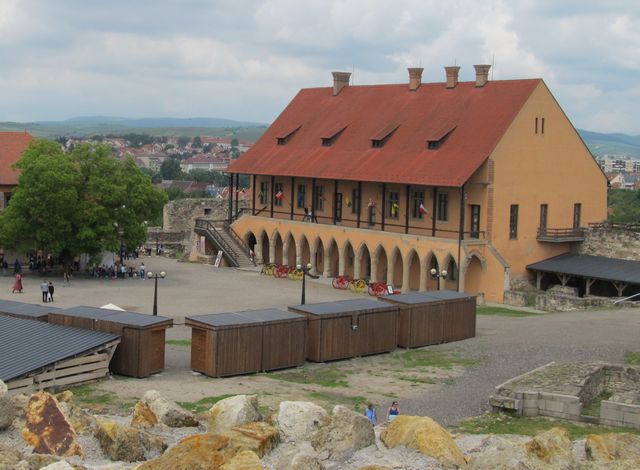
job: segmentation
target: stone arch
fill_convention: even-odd
[[[404,278],[403,290],[409,290],[416,291],[420,290],[421,272],[421,265],[419,257],[416,251],[412,249],[405,258],[403,279]]]
[[[486,269],[486,263],[484,266],[481,258],[476,253],[469,255],[465,260],[464,267],[465,265],[464,276],[464,291],[476,295],[481,289],[482,274]]]
[[[311,262],[314,267],[315,273],[323,274],[325,265],[325,251],[323,242],[321,238],[317,237],[312,247],[312,252],[313,256]]]
[[[426,275],[426,284],[425,286],[427,291],[434,290],[439,290],[439,279],[436,277],[435,279],[431,274],[431,270],[434,269],[438,272],[440,272],[440,266],[436,255],[431,251],[427,256],[425,261]]]
[[[272,246],[273,252],[271,258],[272,262],[277,264],[281,264],[283,259],[283,241],[280,234],[276,229],[272,238]]]
[[[335,239],[331,238],[326,251],[326,256],[324,269],[324,273],[325,277],[334,277],[338,276],[339,270],[339,251],[337,243]]]
[[[255,248],[258,243],[258,240],[254,233],[250,230],[245,233],[243,240],[246,246],[249,250],[256,251]]]
[[[391,276],[388,276],[388,283],[393,284],[394,288],[398,289],[402,287],[403,283],[404,264],[403,262],[402,255],[398,247],[395,247],[392,253],[389,272],[390,272]]]
[[[376,249],[372,258],[372,275],[375,276],[372,280],[386,283],[388,276],[388,259],[385,248],[380,244]]]
[[[310,245],[305,235],[302,235],[299,240],[298,247],[298,255],[300,264],[305,266],[311,262],[311,252]],[[312,265],[313,267],[313,262]]]
[[[450,253],[448,253],[441,269],[448,271],[444,280],[443,278],[441,285],[444,289],[449,290],[457,290],[458,286],[458,269],[455,257]]]
[[[352,279],[354,275],[355,255],[351,242],[348,239],[343,246],[340,259],[341,263],[340,262],[341,266],[339,270],[340,274],[349,276]]]
[[[283,249],[283,259],[282,264],[290,266],[296,266],[296,244],[293,236],[290,231],[284,238]]]
[[[261,260],[263,264],[267,264],[271,262],[270,259],[270,241],[269,237],[263,229],[260,236],[260,243],[261,251],[260,256],[256,256],[258,260]]]
[[[356,251],[354,270],[354,277],[362,278],[369,280],[372,278],[372,270],[371,255],[367,245],[363,242]]]

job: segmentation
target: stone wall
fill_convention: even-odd
[[[218,220],[222,221],[228,219],[228,201],[222,199],[202,198],[192,199],[180,199],[172,201],[166,204],[163,210],[163,229],[166,231],[189,231],[193,230],[196,219],[205,219],[214,221]],[[243,200],[239,200],[239,208],[246,208],[250,205],[249,201]]]
[[[601,228],[585,228],[585,240],[578,248],[578,252],[581,254],[607,257],[612,258],[634,260],[640,260],[640,232],[620,228],[605,227]]]

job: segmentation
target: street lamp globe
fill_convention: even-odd
[[[431,268],[430,273],[432,276],[436,276],[437,272],[438,271],[434,268]]]
[[[442,270],[441,273],[441,277],[446,278],[447,274],[447,271],[446,270]]]
[[[160,271],[160,276],[161,278],[165,278],[166,276],[166,272],[162,271],[161,273]]]
[[[297,264],[296,267],[296,269],[300,270],[302,269],[302,265],[301,264]]]
[[[149,279],[153,278],[154,274],[153,272],[149,271],[147,272],[147,276]]]

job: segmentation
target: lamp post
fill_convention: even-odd
[[[446,279],[447,274],[448,274],[446,270],[443,270],[439,272],[436,268],[431,268],[430,273],[432,278],[435,279]],[[440,287],[440,283],[438,280],[438,290]]]
[[[158,282],[158,278],[162,278],[163,280],[166,276],[166,273],[163,271],[158,274],[159,273],[154,273],[150,271],[147,274],[148,279],[155,279],[154,292],[153,315],[153,316],[157,316],[157,302]]]
[[[296,267],[297,269],[302,270],[303,274],[302,283],[301,304],[305,306],[306,283],[306,277],[308,276],[314,279],[320,278],[319,277],[310,273],[312,266],[310,263],[305,266],[298,264]]]

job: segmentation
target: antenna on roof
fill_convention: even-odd
[[[352,86],[355,85],[355,66],[353,62],[352,65],[352,69],[351,84]]]

